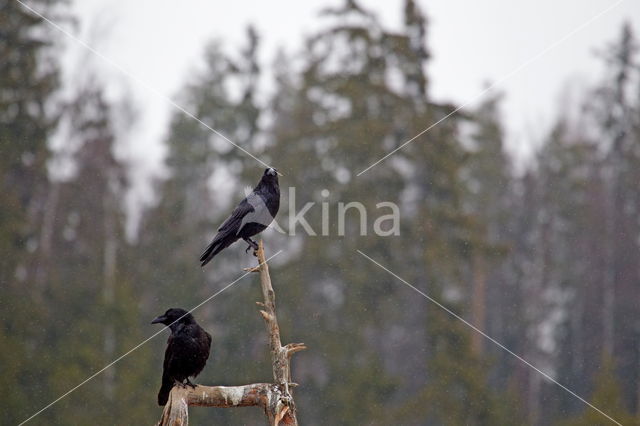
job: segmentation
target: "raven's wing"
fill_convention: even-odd
[[[194,368],[193,364],[196,359],[202,356],[202,349],[201,344],[196,337],[188,333],[177,333],[171,337],[167,350],[165,358],[166,369],[174,375],[188,375]]]
[[[174,356],[175,345],[173,343],[173,337],[171,334],[167,343],[167,347],[165,351],[165,355],[163,363],[163,369],[162,382],[161,387],[158,394],[158,405],[163,406],[168,402],[169,395],[174,383],[174,378],[173,376],[175,372],[171,370],[172,363],[172,359]]]
[[[219,233],[226,233],[230,231],[236,233],[241,223],[243,218],[248,214],[255,211],[254,206],[247,199],[251,199],[254,194],[255,193],[251,193],[247,198],[243,199],[221,226],[217,229]]]
[[[212,341],[212,336],[207,332],[203,330],[204,333],[206,337],[207,342],[206,345],[207,353],[207,358],[206,356],[207,360],[210,354],[210,349]]]
[[[243,222],[244,217],[254,212],[254,206],[247,200],[252,198],[253,192],[250,196],[242,200],[232,213],[218,229],[218,232],[211,242],[204,251],[200,257],[201,266],[206,265],[215,255],[238,239],[238,234]]]
[[[247,202],[253,207],[253,211],[251,211],[244,216],[238,230],[239,233],[244,226],[244,225],[250,223],[256,223],[268,227],[274,219],[262,195],[256,192],[252,192],[247,198]]]
[[[181,355],[181,349],[180,344],[175,341],[180,339],[175,335],[171,334],[167,342],[167,346],[165,352],[165,356],[163,366],[163,382],[165,376],[173,381],[176,370],[177,363]]]
[[[170,335],[168,340],[167,342],[167,346],[165,350],[165,354],[163,364],[163,374],[170,372],[168,370],[169,360],[171,357],[171,352],[172,342],[173,336]]]

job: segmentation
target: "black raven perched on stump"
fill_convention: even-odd
[[[169,327],[171,331],[166,347],[163,369],[162,384],[158,394],[158,404],[162,406],[166,405],[170,393],[175,383],[185,384],[195,388],[194,384],[189,380],[190,376],[195,378],[203,369],[209,356],[212,336],[198,325],[191,313],[179,308],[171,308],[164,314],[154,319],[151,324],[161,323]]]
[[[249,244],[247,251],[251,248],[257,251],[258,245],[251,237],[265,230],[273,220],[279,209],[280,199],[280,194],[277,171],[273,168],[267,168],[258,184],[248,196],[244,198],[220,227],[217,234],[202,254],[200,258],[201,266],[205,266],[214,256],[237,240],[242,239]]]

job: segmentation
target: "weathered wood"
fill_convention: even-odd
[[[220,386],[211,387],[198,385],[196,388],[176,386],[171,390],[169,400],[165,406],[162,417],[157,426],[186,426],[188,422],[188,406],[224,407],[222,408],[257,406],[265,409],[273,398],[274,384],[258,383],[249,385],[228,387]]]
[[[275,383],[279,387],[280,396],[274,406],[268,407],[267,414],[270,425],[298,425],[295,403],[289,384],[291,382],[290,359],[293,354],[307,348],[303,343],[292,343],[283,347],[281,342],[280,333],[276,312],[275,293],[273,289],[265,256],[263,242],[260,240],[257,255],[259,264],[257,271],[260,275],[261,287],[264,301],[257,303],[264,308],[260,312],[264,320],[269,338],[269,344],[272,361],[272,370]]]
[[[264,302],[256,302],[262,308],[260,312],[265,322],[268,336],[274,383],[261,383],[230,387],[220,386],[213,387],[197,385],[195,389],[190,387],[174,386],[159,422],[157,426],[188,426],[188,405],[230,408],[237,407],[257,406],[262,408],[270,426],[298,426],[295,405],[291,389],[297,385],[291,382],[290,359],[293,354],[307,348],[303,343],[293,343],[282,346],[279,327],[277,320],[275,304],[275,293],[273,289],[265,256],[263,243],[261,240],[256,254],[258,258],[258,266],[244,269],[247,271],[259,273]]]

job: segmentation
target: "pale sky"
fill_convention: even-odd
[[[475,100],[486,82],[498,82],[506,76],[512,75],[495,88],[505,93],[503,111],[511,151],[526,155],[548,129],[555,110],[568,86],[584,86],[595,83],[603,71],[593,52],[618,36],[622,22],[631,20],[637,36],[640,36],[640,0],[624,0],[608,12],[528,65],[523,65],[616,2],[616,0],[418,0],[429,19],[427,42],[433,57],[428,68],[430,79],[430,91],[434,99],[452,101],[459,105]],[[276,49],[281,46],[291,52],[300,49],[305,36],[322,23],[317,12],[327,6],[343,4],[343,0],[291,0],[275,1],[245,0],[74,0],[73,9],[81,24],[72,31],[78,37],[163,95],[176,100],[175,95],[197,66],[205,44],[213,38],[223,39],[230,50],[244,44],[246,25],[255,24],[261,37],[262,49],[261,59],[265,68],[269,68]],[[135,102],[140,114],[135,130],[123,149],[136,169],[136,184],[142,194],[149,176],[159,169],[163,153],[161,142],[170,116],[175,110],[167,101],[101,59],[95,58],[92,64],[107,81],[112,95],[127,92]],[[401,22],[403,0],[359,0],[362,5],[374,11],[388,27],[397,28]],[[87,60],[85,49],[70,40],[65,65],[76,72],[67,74],[69,80],[76,78],[78,70],[85,71]],[[482,102],[480,98],[469,104],[470,109]]]

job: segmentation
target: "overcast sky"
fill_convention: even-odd
[[[513,152],[528,153],[532,143],[540,139],[549,128],[551,117],[568,85],[586,85],[596,81],[603,71],[593,51],[618,36],[622,22],[630,20],[636,32],[640,35],[640,0],[625,0],[578,32],[514,74],[515,70],[612,5],[616,4],[616,0],[418,0],[429,19],[428,46],[433,55],[429,66],[430,92],[437,99],[463,104],[476,99],[486,82],[500,82],[495,89],[505,93],[503,112],[508,131],[510,148]],[[260,33],[262,46],[261,60],[267,68],[271,63],[276,47],[284,47],[290,51],[299,49],[305,36],[322,24],[317,12],[327,6],[343,4],[343,0],[289,0],[275,1],[245,0],[75,0],[73,10],[80,23],[73,33],[164,96],[173,98],[198,64],[204,45],[212,38],[223,39],[231,49],[243,44],[247,24],[254,24]],[[136,103],[140,116],[131,140],[125,148],[138,172],[137,178],[139,182],[159,168],[163,153],[161,143],[169,117],[175,110],[165,99],[96,57],[94,65],[108,82],[112,94],[127,90]],[[401,22],[403,0],[360,0],[361,4],[374,11],[389,28],[398,28]],[[71,69],[86,63],[82,47],[70,41],[65,64]],[[468,105],[476,106],[481,98]]]

